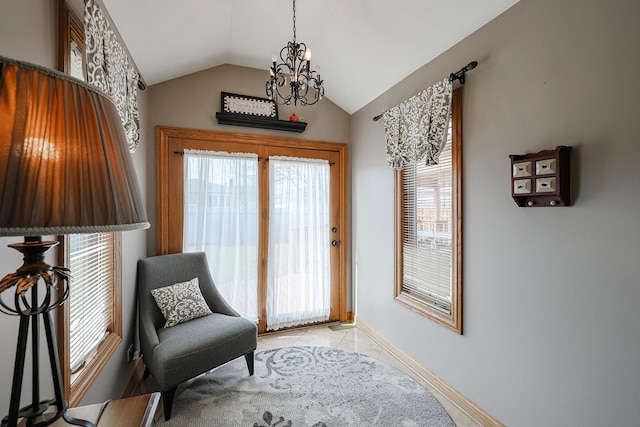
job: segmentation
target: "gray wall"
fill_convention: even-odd
[[[640,262],[639,187],[640,84],[635,75],[640,66],[640,3],[636,0],[521,0],[518,4],[357,112],[352,119],[353,199],[354,248],[353,255],[357,315],[451,385],[509,426],[637,426],[640,419],[640,309]],[[479,60],[479,67],[468,74],[464,97],[464,335],[458,335],[393,302],[393,173],[385,164],[383,124],[370,119],[473,60]],[[573,145],[572,159],[575,206],[560,208],[518,208],[510,196],[510,165],[508,155],[549,149],[559,145]]]
[[[0,4],[0,55],[23,60],[51,68],[57,68],[57,4],[55,0],[7,0]],[[133,371],[134,363],[126,362],[126,348],[134,340],[135,298],[135,277],[137,260],[147,255],[146,248],[147,231],[123,232],[123,281],[122,298],[123,320],[123,341],[117,351],[86,396],[82,403],[93,403],[121,396]],[[8,413],[13,365],[17,335],[18,323],[16,318],[0,314],[0,358],[5,362],[0,372],[0,418]],[[154,136],[146,133],[148,119],[146,94],[142,92],[140,101],[142,133],[140,147],[132,156],[144,198],[147,193],[146,168],[149,144],[153,144]],[[0,238],[0,276],[14,271],[22,264],[20,254],[6,245],[21,241],[21,238]],[[41,376],[43,380],[43,397],[54,397],[51,391],[49,370],[43,359]],[[23,391],[24,400],[31,396],[30,382],[31,378],[29,364],[25,376]],[[47,261],[52,264],[56,263],[55,248],[47,255]],[[3,294],[5,301],[12,300]]]

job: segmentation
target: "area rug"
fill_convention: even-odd
[[[175,398],[172,417],[168,422],[158,421],[157,426],[292,427],[340,427],[345,426],[364,427],[376,426],[397,427],[453,427],[453,422],[434,396],[410,377],[396,369],[368,356],[335,348],[299,346],[263,351],[255,355],[255,375],[249,378],[244,358],[237,359],[198,378]]]

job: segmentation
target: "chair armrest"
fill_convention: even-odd
[[[211,303],[207,302],[213,312],[217,312],[223,314],[231,316],[240,317],[240,314],[236,311],[227,303],[225,299],[221,297],[215,298]]]
[[[140,322],[139,331],[139,336],[141,348],[143,356],[145,355],[148,357],[150,356],[153,350],[159,343],[159,339],[154,325],[152,321],[148,318],[141,317],[139,321]]]

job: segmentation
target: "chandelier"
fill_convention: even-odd
[[[293,40],[280,50],[280,63],[277,63],[277,58],[275,52],[272,56],[272,65],[270,69],[270,77],[266,83],[266,93],[269,99],[279,104],[290,105],[292,101],[294,105],[312,105],[322,99],[324,92],[323,82],[320,77],[319,69],[311,71],[311,52],[304,43],[296,42],[296,11],[295,0],[293,0]]]

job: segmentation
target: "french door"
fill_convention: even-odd
[[[346,320],[345,251],[343,244],[346,146],[342,144],[325,143],[230,133],[158,128],[158,253],[206,251],[214,282],[225,298],[240,314],[257,322],[261,332],[326,321]]]

